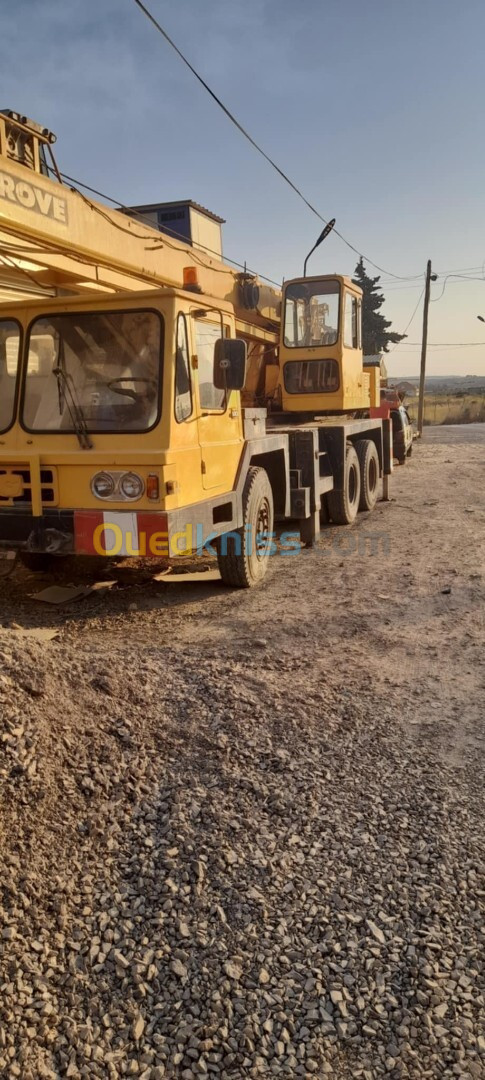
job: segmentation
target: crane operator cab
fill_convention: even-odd
[[[310,277],[286,282],[283,294],[283,316],[281,324],[280,359],[280,393],[283,411],[316,414],[365,411],[379,402],[378,375],[363,367],[361,324],[362,290],[347,277],[333,275],[321,277]]]

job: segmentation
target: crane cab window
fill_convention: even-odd
[[[357,298],[347,291],[345,297],[344,326],[344,346],[348,348],[353,348],[355,349],[359,347],[359,317],[360,313]]]
[[[285,297],[284,342],[285,347],[319,347],[336,344],[338,337],[340,285],[337,280],[302,281],[287,285]]]
[[[28,340],[28,362],[23,401],[23,422],[26,430],[38,432],[74,432],[81,421],[90,432],[142,432],[151,429],[157,422],[160,414],[161,356],[163,337],[163,322],[158,312],[143,310],[61,313],[39,318],[31,325]]]
[[[284,365],[284,381],[287,394],[314,394],[331,393],[339,390],[339,370],[338,363],[332,359],[299,361],[290,361]]]
[[[0,324],[0,431],[4,432],[13,424],[19,358],[20,336],[20,326],[13,320],[1,319]]]
[[[190,375],[188,341],[186,320],[184,314],[179,314],[177,321],[176,354],[175,363],[175,417],[178,422],[182,422],[192,414],[192,400]]]
[[[221,337],[221,322],[213,323],[203,319],[195,321],[195,339],[198,364],[199,393],[201,409],[215,411],[224,411],[226,404],[226,392],[216,388],[213,381],[214,351],[216,341]]]

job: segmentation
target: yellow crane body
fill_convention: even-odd
[[[363,369],[360,336],[360,289],[339,275],[287,281],[283,295],[255,278],[119,212],[100,205],[46,175],[46,150],[51,136],[26,119],[0,116],[0,386],[0,545],[18,548],[25,560],[76,552],[82,554],[176,556],[192,550],[215,551],[223,577],[230,585],[254,585],[265,573],[275,519],[296,523],[303,542],[314,542],[325,501],[335,522],[351,521],[359,509],[373,509],[361,496],[361,473],[375,503],[379,478],[392,470],[391,426],[368,416],[377,385]]]

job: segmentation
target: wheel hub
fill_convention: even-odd
[[[265,498],[261,503],[258,511],[256,527],[256,537],[255,550],[256,556],[260,561],[265,558],[267,552],[269,540],[268,533],[269,533],[270,517],[269,504]]]

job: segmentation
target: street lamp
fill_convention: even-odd
[[[323,241],[327,237],[334,227],[336,220],[335,218],[328,222],[318,238],[316,242],[306,257],[304,264],[304,272],[303,276],[306,277],[306,271],[307,263],[309,258],[315,250]]]

